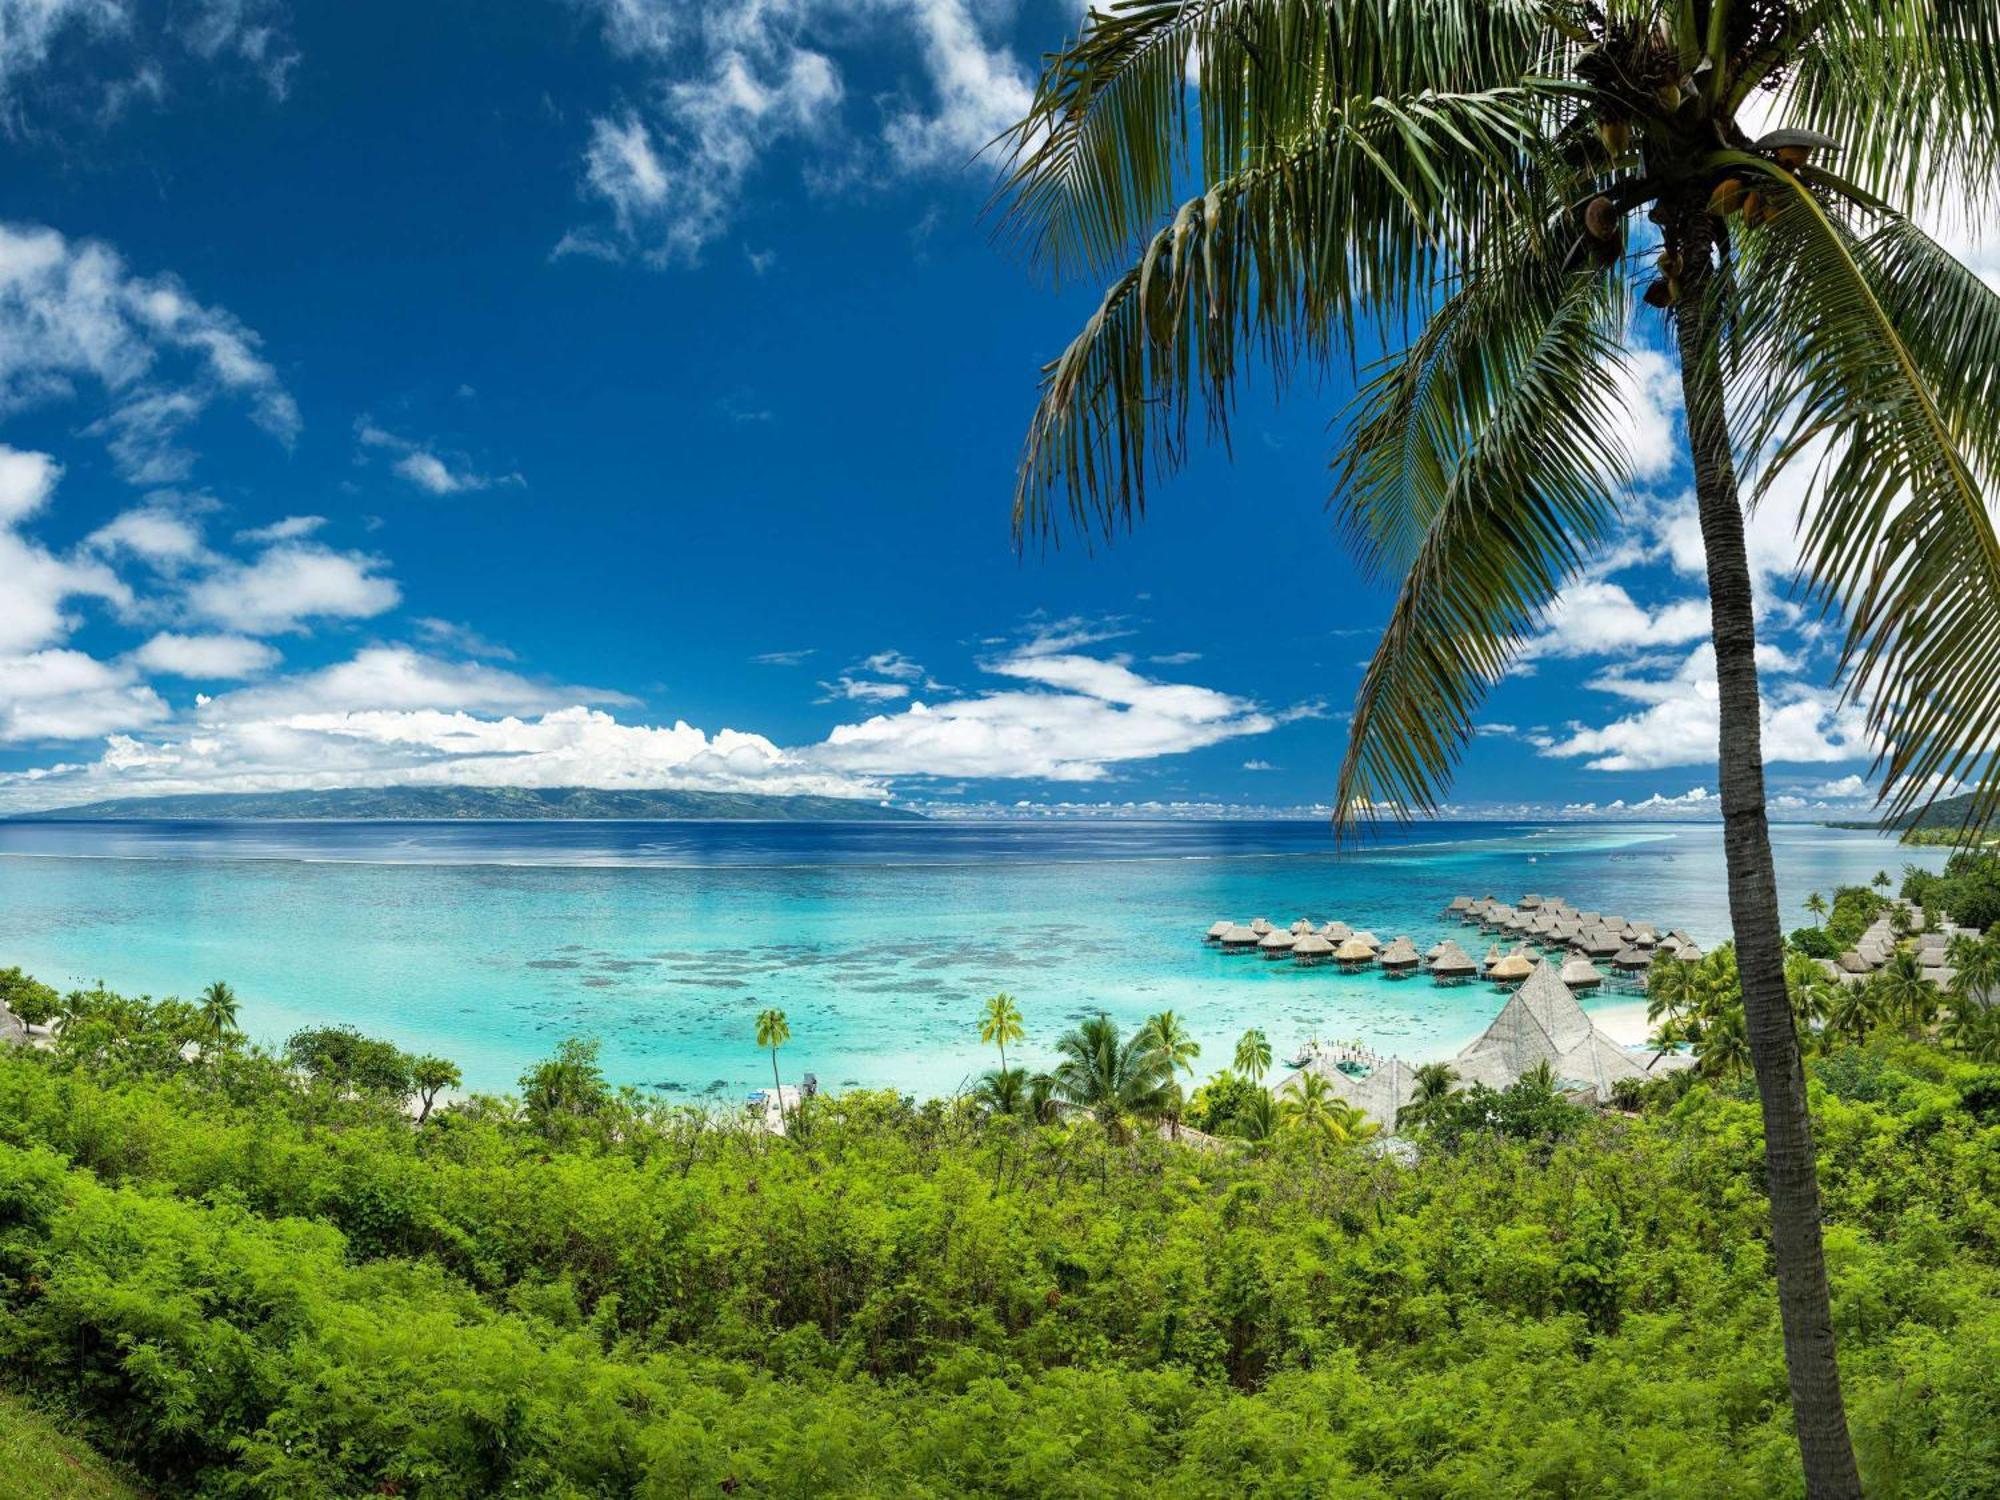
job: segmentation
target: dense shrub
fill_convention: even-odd
[[[1799,1491],[1769,1269],[1755,1104],[1698,1083],[1644,1096],[1639,1118],[1596,1117],[1542,1088],[1457,1096],[1408,1160],[1299,1134],[1246,1152],[1185,1149],[1147,1135],[1121,1146],[1092,1124],[1048,1127],[869,1092],[815,1100],[792,1141],[603,1089],[587,1049],[566,1049],[534,1109],[477,1098],[414,1125],[398,1100],[326,1087],[239,1048],[209,1060],[145,1042],[140,1020],[117,1047],[0,1055],[0,1373],[79,1414],[98,1443],[168,1494],[637,1495],[1786,1495]],[[1871,1495],[1973,1495],[2000,1489],[1992,1363],[2000,1349],[2000,1128],[1990,1122],[1991,1078],[1926,1045],[1884,1038],[1813,1062],[1838,1328]]]

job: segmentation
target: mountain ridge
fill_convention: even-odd
[[[401,821],[466,820],[921,821],[923,815],[875,802],[826,796],[671,790],[608,790],[583,787],[536,788],[405,786],[252,793],[206,793],[112,799],[8,815],[0,821],[230,820],[314,821],[341,820]]]

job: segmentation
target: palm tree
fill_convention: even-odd
[[[1028,1095],[1028,1079],[1024,1071],[1003,1069],[989,1071],[983,1075],[974,1095],[990,1113],[1010,1116],[1024,1113]]]
[[[1408,1126],[1421,1127],[1436,1119],[1444,1103],[1456,1090],[1459,1075],[1447,1062],[1435,1061],[1419,1065],[1414,1071],[1414,1086],[1410,1101],[1398,1111],[1396,1123],[1399,1131]]]
[[[1953,938],[1947,948],[1947,958],[1954,972],[1948,990],[1955,1004],[1962,1008],[1972,1005],[1991,1006],[2000,985],[2000,936],[1975,937],[1963,934]]]
[[[1899,950],[1891,956],[1874,978],[1880,1002],[1887,1014],[1898,1021],[1914,1035],[1935,1020],[1939,997],[1937,987],[1923,974],[1917,956],[1907,950]]]
[[[759,1013],[756,1022],[756,1043],[761,1048],[768,1048],[771,1053],[774,1081],[773,1098],[783,1118],[782,1086],[780,1082],[777,1057],[778,1049],[790,1040],[791,1036],[785,1012],[777,1008],[768,1008]]]
[[[1185,1071],[1191,1080],[1194,1074],[1193,1065],[1201,1050],[1174,1011],[1166,1010],[1148,1018],[1141,1029],[1141,1035],[1147,1037],[1167,1061],[1170,1071]]]
[[[226,1036],[236,1029],[239,1006],[238,998],[229,983],[219,980],[209,984],[200,994],[200,1014],[202,1023],[211,1038],[215,1055],[219,1055]]]
[[[1125,1138],[1131,1118],[1156,1114],[1166,1102],[1174,1067],[1144,1028],[1125,1040],[1109,1016],[1100,1014],[1063,1035],[1055,1045],[1062,1060],[1053,1072],[1054,1092],[1065,1101],[1091,1111],[1112,1138]]]
[[[1784,971],[1795,1020],[1802,1037],[1809,1035],[1814,1025],[1825,1019],[1835,985],[1833,978],[1818,961],[1804,954],[1793,952],[1786,955]]]
[[[979,1034],[982,1043],[997,1044],[999,1051],[1001,1073],[1007,1072],[1005,1048],[1009,1041],[1020,1041],[1025,1035],[1022,1017],[1011,994],[1001,992],[990,997],[986,1002]]]
[[[1858,1043],[1865,1040],[1868,1032],[1881,1022],[1883,1014],[1879,996],[1872,983],[1849,983],[1841,985],[1830,1001],[1827,1012],[1827,1024],[1830,1029]]]
[[[1828,904],[1821,893],[1814,891],[1805,900],[1804,907],[1813,918],[1816,927],[1823,925],[1823,920],[1828,911]]]
[[[1273,1052],[1264,1032],[1257,1027],[1245,1031],[1236,1045],[1233,1060],[1235,1071],[1253,1082],[1261,1081],[1272,1064]]]
[[[1276,1098],[1269,1089],[1260,1087],[1232,1116],[1223,1128],[1227,1135],[1255,1144],[1268,1143],[1276,1137],[1282,1125],[1282,1114]]]
[[[1970,1004],[1954,1006],[1946,1024],[1945,1033],[1948,1040],[1972,1061],[1983,1064],[2000,1064],[2000,1008],[1975,1002]]]
[[[1886,870],[1879,870],[1871,879],[1870,885],[1881,890],[1888,890],[1893,884],[1892,878]]]
[[[1955,197],[1984,208],[2000,184],[2000,80],[1989,8],[1970,0],[1887,8],[1869,0],[1629,0],[1547,7],[1510,0],[1139,0],[1093,11],[1072,43],[1050,58],[1028,114],[1013,133],[1007,227],[1056,275],[1116,273],[1099,308],[1045,374],[1021,462],[1015,524],[1024,537],[1071,525],[1112,534],[1144,513],[1147,483],[1185,460],[1191,407],[1224,438],[1245,369],[1325,367],[1414,322],[1417,340],[1369,379],[1349,412],[1338,496],[1343,528],[1369,570],[1403,583],[1358,699],[1334,805],[1342,825],[1380,809],[1434,811],[1488,689],[1614,524],[1630,465],[1610,420],[1638,280],[1674,335],[1711,600],[1729,895],[1762,1110],[1780,1309],[1806,1487],[1813,1498],[1859,1494],[1835,1357],[1805,1085],[1782,974],[1782,939],[1766,812],[1754,596],[1735,453],[1760,455],[1759,493],[1796,464],[1815,479],[1801,519],[1802,573],[1811,594],[1849,622],[1842,663],[1882,745],[1886,812],[1907,812],[1957,776],[1982,777],[1968,820],[1984,826],[2000,802],[1999,651],[2000,553],[1977,479],[2000,457],[2000,406],[1986,397],[1987,351],[2000,336],[2000,297],[1909,221],[1904,210],[1950,169]],[[1749,117],[1769,112],[1788,128],[1753,137]]]
[[[1296,1133],[1334,1145],[1342,1145],[1366,1140],[1379,1133],[1379,1126],[1367,1119],[1363,1112],[1335,1094],[1329,1081],[1324,1075],[1309,1072],[1299,1075],[1297,1089],[1284,1098],[1280,1106],[1281,1131]]]

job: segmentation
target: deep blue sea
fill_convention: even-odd
[[[1451,1052],[1485,1026],[1500,1000],[1486,985],[1448,988],[1216,955],[1199,938],[1216,918],[1337,919],[1427,946],[1447,929],[1437,914],[1452,894],[1559,894],[1584,907],[1686,929],[1707,946],[1729,932],[1718,826],[1423,824],[1387,830],[1362,849],[1338,853],[1318,822],[928,823],[0,823],[0,967],[18,963],[63,988],[100,979],[123,991],[190,995],[220,977],[240,991],[245,1029],[274,1044],[302,1025],[340,1022],[460,1061],[470,1088],[503,1089],[568,1034],[599,1038],[610,1077],[689,1098],[737,1096],[770,1076],[753,1038],[755,1012],[776,1004],[790,1015],[787,1076],[811,1070],[825,1086],[889,1085],[920,1094],[949,1093],[994,1062],[976,1038],[979,999],[1008,989],[1028,1020],[1023,1059],[1039,1063],[1063,1028],[1100,1009],[1129,1024],[1169,1006],[1187,1017],[1211,1067],[1222,1067],[1245,1027],[1263,1026],[1281,1058],[1306,1037],[1358,1041],[1414,1059]],[[1787,925],[1806,923],[1805,894],[1943,856],[1864,834],[1795,824],[1774,830]]]

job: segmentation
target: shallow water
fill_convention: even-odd
[[[1243,1029],[1262,1025],[1281,1059],[1308,1036],[1360,1042],[1416,1060],[1450,1052],[1481,1030],[1500,1003],[1484,984],[1450,988],[1216,954],[1199,937],[1217,917],[1340,920],[1425,947],[1449,930],[1477,952],[1476,937],[1437,916],[1452,894],[1559,894],[1584,907],[1689,930],[1705,947],[1728,935],[1719,827],[1423,823],[1337,855],[1322,823],[336,823],[0,824],[0,966],[18,963],[63,988],[97,979],[127,991],[190,995],[216,977],[238,988],[246,1030],[273,1043],[301,1025],[340,1022],[460,1061],[469,1088],[503,1088],[567,1034],[597,1036],[610,1077],[691,1097],[740,1094],[770,1076],[753,1040],[755,1012],[776,1004],[790,1015],[787,1076],[811,1070],[825,1086],[887,1085],[922,1094],[951,1092],[994,1062],[977,1040],[977,1003],[996,988],[1014,993],[1029,1026],[1021,1059],[1040,1063],[1063,1028],[1102,1009],[1127,1024],[1169,1006],[1186,1017],[1210,1067],[1223,1066]],[[1936,868],[1943,851],[1903,849],[1872,834],[1796,825],[1773,830],[1787,925],[1806,922],[1803,897],[1914,861]]]

